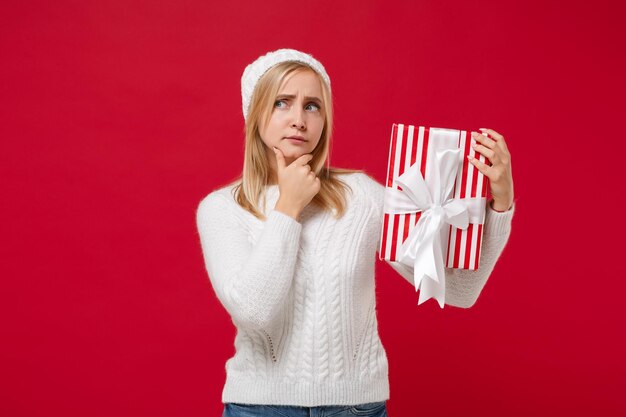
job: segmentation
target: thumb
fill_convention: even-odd
[[[273,145],[273,149],[276,156],[278,171],[280,171],[284,169],[286,165],[285,161],[284,156],[281,150],[274,146]]]

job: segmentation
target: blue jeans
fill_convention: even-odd
[[[222,417],[327,417],[343,417],[358,416],[381,417],[387,417],[386,401],[347,406],[326,406],[304,407],[277,405],[267,405],[231,403],[224,403],[224,409]]]

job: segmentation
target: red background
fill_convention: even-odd
[[[202,198],[240,173],[243,151],[240,77],[246,64],[268,51],[287,46],[311,53],[325,65],[333,83],[336,123],[331,165],[365,169],[382,183],[385,179],[390,130],[393,122],[466,129],[492,128],[504,135],[511,151],[517,208],[509,242],[475,307],[439,309],[434,299],[418,307],[414,289],[382,261],[376,260],[379,330],[390,361],[390,416],[481,416],[625,415],[624,270],[619,241],[625,230],[620,217],[624,201],[624,2],[491,1],[347,2],[125,1],[3,2],[0,8],[0,107],[1,261],[0,315],[0,414],[4,416],[220,416],[225,361],[234,353],[234,326],[215,296],[204,267],[195,224],[195,209]]]

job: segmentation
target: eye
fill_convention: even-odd
[[[315,108],[313,109],[318,111],[320,110],[320,106],[315,103],[310,103],[305,107],[308,108],[312,106]]]
[[[276,102],[275,100],[274,107],[279,108],[284,108],[284,106],[279,106],[279,102],[280,103],[286,104],[285,100],[277,100]]]

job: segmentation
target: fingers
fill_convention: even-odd
[[[476,132],[472,132],[471,136],[475,141],[480,143],[486,147],[492,149],[497,145],[496,141],[482,134],[480,134]]]
[[[313,179],[315,182],[315,183],[319,185],[320,183],[320,178],[312,171],[309,172],[309,177]]]
[[[482,145],[478,144],[474,143],[476,144],[472,144],[472,148],[477,152],[478,152],[483,155],[491,161],[494,161],[494,156],[495,158],[496,154],[493,150]]]
[[[277,147],[273,146],[273,149],[275,153],[277,162],[277,168],[279,172],[283,170],[284,169],[286,165],[283,153]]]
[[[293,161],[293,164],[302,165],[306,165],[313,157],[313,155],[309,153],[310,154],[305,154]]]
[[[472,132],[472,136],[475,140],[475,143],[472,143],[472,148],[489,160],[488,163],[484,163],[477,159],[468,156],[469,161],[481,172],[493,181],[503,173],[510,169],[510,155],[505,142],[504,136],[491,129],[480,128],[483,134]]]
[[[504,136],[491,129],[481,128],[479,129],[483,134],[478,136],[482,139],[483,138],[487,139],[489,144],[496,144],[502,148],[502,149],[507,150],[507,145]],[[485,145],[491,147],[493,146]]]
[[[309,171],[308,176],[308,178],[313,180],[315,181],[319,181],[319,179],[316,175],[315,172],[311,171]]]
[[[496,140],[496,141],[504,139],[504,138],[502,135],[495,131],[491,129],[483,128],[479,128],[483,134],[487,134],[488,135],[492,138]]]
[[[479,134],[475,132],[472,132],[472,136],[476,143],[472,144],[473,149],[483,155],[490,160],[492,165],[502,163],[506,164],[510,159],[510,155],[504,137],[491,129],[487,129],[481,128],[484,134]],[[491,137],[487,137],[488,132]]]
[[[468,155],[467,157],[472,164],[483,174],[489,178],[490,178],[490,171],[491,167],[488,165],[482,162],[478,159],[472,157]]]
[[[320,179],[313,170],[308,173],[309,177],[310,177],[318,181],[320,181]]]

